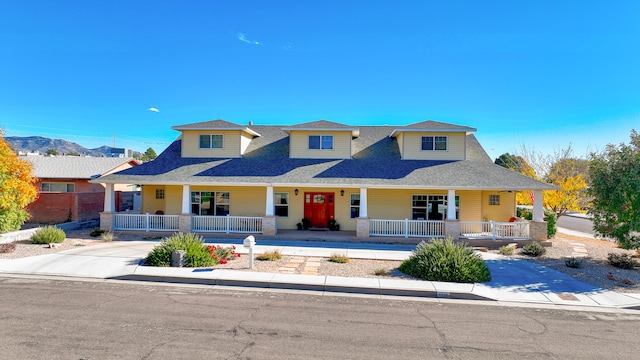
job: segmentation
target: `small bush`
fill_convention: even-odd
[[[100,236],[103,241],[106,242],[111,242],[116,239],[116,237],[114,233],[110,231],[104,231]]]
[[[32,236],[31,240],[33,244],[61,243],[65,240],[66,236],[65,232],[61,229],[54,226],[47,226],[39,228]]]
[[[537,242],[533,242],[533,243],[526,245],[522,248],[522,254],[525,255],[533,257],[538,257],[544,255],[546,252],[546,248],[538,243]]]
[[[532,218],[532,212],[530,209],[521,207],[517,207],[516,211],[517,217],[522,218],[527,220],[531,220]]]
[[[463,244],[455,244],[451,238],[447,238],[446,240],[432,239],[429,243],[421,242],[413,252],[409,258],[402,263],[398,269],[404,273],[422,279],[433,281],[442,281],[468,283],[489,281],[491,277],[489,269],[482,259],[479,254],[474,253],[472,249]]]
[[[329,261],[336,263],[348,263],[350,262],[350,258],[347,257],[347,256],[335,253],[330,256]]]
[[[16,244],[12,242],[10,243],[6,243],[0,244],[0,253],[12,253],[16,248]]]
[[[203,240],[199,235],[191,233],[176,233],[171,236],[166,238],[156,247],[149,253],[145,260],[148,265],[153,266],[170,266],[171,262],[171,255],[174,250],[184,250],[186,253],[187,267],[203,267],[215,265],[215,261],[209,254],[208,249]]]
[[[262,253],[257,256],[256,257],[257,260],[266,261],[276,261],[281,259],[282,255],[279,250],[274,250],[272,251],[266,251]]]
[[[547,235],[549,239],[553,238],[555,235],[557,231],[557,215],[553,210],[545,209],[544,212],[544,221],[547,222]]]
[[[565,259],[565,264],[567,267],[574,268],[581,268],[582,266],[582,260],[578,258],[572,257],[570,258]]]
[[[107,231],[99,228],[94,228],[90,233],[89,235],[92,237],[99,237],[104,233]]]
[[[225,264],[229,261],[241,256],[235,252],[235,246],[225,247],[222,246],[208,245],[207,248],[210,256],[214,259],[215,263]]]
[[[506,256],[510,256],[514,254],[515,248],[512,246],[506,245],[499,248],[499,253]]]
[[[385,276],[389,275],[389,271],[387,269],[383,268],[379,268],[375,270],[374,273],[377,276]]]
[[[607,257],[608,259],[608,263],[612,266],[622,269],[633,269],[639,265],[636,259],[634,259],[631,255],[624,253],[620,254],[616,253],[609,253]]]

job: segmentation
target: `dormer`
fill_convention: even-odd
[[[242,157],[253,138],[261,135],[247,127],[246,127],[222,120],[209,121],[182,125],[172,127],[172,129],[182,132],[181,156],[184,158],[237,158]]]
[[[467,135],[471,134],[477,130],[474,128],[443,123],[430,120],[413,124],[403,127],[394,129],[390,136],[397,139],[402,160],[465,160],[466,152],[466,141]]]
[[[352,155],[352,139],[359,137],[359,129],[342,124],[337,123],[323,120],[311,122],[283,128],[281,129],[289,135],[289,158],[322,159],[351,159]]]

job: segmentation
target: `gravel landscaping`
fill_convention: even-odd
[[[558,233],[553,241],[553,246],[547,248],[547,254],[537,258],[520,255],[518,249],[512,257],[525,259],[560,271],[586,283],[615,291],[640,293],[640,269],[624,270],[608,265],[606,256],[611,252],[626,253],[637,257],[636,251],[622,250],[613,243],[601,240],[579,237]],[[369,260],[353,259],[347,264],[329,262],[329,258],[316,258],[284,255],[279,261],[254,261],[254,270],[248,270],[249,260],[247,256],[242,256],[223,265],[216,265],[216,268],[235,269],[239,271],[276,272],[353,277],[367,277],[371,278],[379,276],[409,277],[397,271],[400,261]],[[76,230],[67,233],[67,239],[57,247],[51,248],[46,245],[32,244],[28,241],[17,242],[15,251],[8,253],[0,253],[0,259],[11,259],[48,254],[81,246],[89,246],[102,243],[102,240],[89,237],[90,230]],[[565,258],[581,254],[586,255],[582,259],[582,267],[577,269],[566,267]],[[143,240],[143,238],[136,238],[130,240]],[[491,251],[497,253],[497,249]]]

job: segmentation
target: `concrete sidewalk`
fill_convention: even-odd
[[[52,254],[9,260],[0,258],[0,273],[125,280],[130,280],[285,289],[313,290],[330,293],[335,292],[478,300],[528,304],[540,304],[576,307],[586,309],[591,307],[613,309],[640,309],[640,294],[624,294],[599,288],[576,280],[565,274],[525,260],[513,259],[490,253],[481,253],[492,273],[492,280],[486,283],[466,284],[390,278],[355,278],[257,272],[208,268],[164,268],[140,266],[140,262],[158,242],[151,241],[118,241],[73,249]],[[327,257],[339,250],[350,258],[405,260],[416,246],[408,245],[298,242],[292,241],[262,241],[255,247],[254,254],[277,249],[284,255],[291,255],[315,257]],[[207,244],[236,245],[238,252],[244,255],[247,251],[238,240],[208,240]]]

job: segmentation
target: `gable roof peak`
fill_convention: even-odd
[[[318,120],[311,122],[303,123],[285,127],[281,129],[287,133],[290,133],[290,131],[297,130],[313,130],[336,131],[350,131],[353,137],[358,137],[361,129],[347,125],[326,120]]]
[[[237,130],[246,132],[254,136],[259,136],[261,135],[246,126],[240,125],[221,119],[216,119],[218,120],[213,120],[175,126],[172,127],[173,130],[181,131],[186,130]]]
[[[401,127],[394,129],[390,136],[390,137],[394,137],[398,135],[398,133],[410,131],[433,132],[463,132],[467,134],[470,134],[477,131],[477,129],[471,127],[452,124],[431,120],[426,120],[421,122],[411,124]]]

